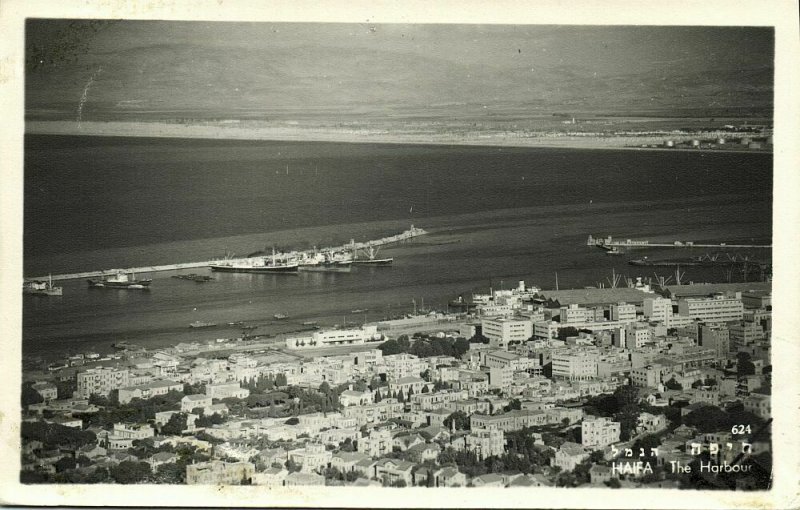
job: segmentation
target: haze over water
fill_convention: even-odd
[[[772,156],[768,154],[610,150],[587,150],[124,138],[27,136],[25,151],[25,275],[33,275],[209,259],[231,252],[243,255],[272,246],[303,248],[382,237],[404,230],[412,223],[431,232],[409,244],[381,251],[396,258],[394,268],[355,269],[349,274],[251,275],[214,275],[218,280],[202,285],[170,278],[170,273],[155,273],[151,292],[89,291],[84,281],[65,282],[62,299],[24,299],[24,351],[30,354],[109,348],[111,342],[125,339],[144,346],[237,335],[235,330],[190,330],[187,325],[195,320],[258,322],[262,333],[291,329],[303,321],[320,319],[323,325],[376,319],[412,310],[412,299],[443,308],[447,300],[469,292],[514,285],[517,280],[552,289],[556,271],[561,288],[595,285],[615,271],[631,276],[652,276],[652,269],[627,266],[627,257],[609,257],[584,245],[588,234],[667,241],[679,240],[770,243],[772,214]],[[687,270],[687,279],[722,281],[726,276],[720,268]],[[655,257],[700,255],[705,252],[664,249],[640,253]],[[271,320],[276,312],[291,316],[285,324]],[[751,250],[748,254],[762,259],[770,255]]]

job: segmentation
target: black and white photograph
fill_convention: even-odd
[[[797,497],[796,422],[788,420],[797,407],[796,260],[797,213],[788,206],[796,195],[796,122],[796,100],[782,103],[783,77],[786,29],[776,12],[797,13],[797,5],[778,1],[773,15],[742,7],[731,22],[713,1],[701,21],[687,15],[638,23],[531,15],[537,4],[484,21],[481,16],[425,19],[403,14],[371,15],[366,4],[349,16],[281,16],[277,10],[198,2],[216,16],[196,16],[189,1],[114,9],[95,1],[93,16],[71,1],[53,16],[44,7],[15,20],[20,53],[3,61],[21,100],[11,127],[19,159],[6,158],[10,215],[3,222],[3,263],[17,250],[3,280],[9,332],[7,399],[2,418],[14,422],[6,476],[18,489],[2,493],[5,503],[96,505],[85,494],[101,494],[105,505],[153,504],[146,491],[177,490],[210,496],[190,504],[218,504],[222,489],[238,496],[240,505],[390,506],[529,506],[550,505],[721,508],[780,504],[776,486]],[[613,2],[617,14],[649,3]]]

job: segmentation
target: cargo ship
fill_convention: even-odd
[[[106,288],[129,289],[138,289],[143,290],[148,289],[152,281],[151,279],[139,280],[136,279],[133,273],[129,274],[123,271],[119,270],[116,274],[99,279],[91,279],[87,281],[90,288]]]
[[[24,282],[23,287],[23,293],[32,295],[55,296],[61,296],[64,288],[53,286],[52,281],[52,277],[49,277],[48,281],[32,281]]]
[[[359,265],[382,266],[388,266],[393,264],[393,258],[377,258],[378,250],[371,246],[364,252],[367,258],[361,258],[355,257],[352,263]]]
[[[305,254],[303,258],[299,261],[299,271],[305,271],[332,272],[350,272],[353,261],[352,257],[348,254],[343,252],[317,252],[309,254]]]
[[[299,266],[299,262],[292,260],[281,260],[274,257],[271,258],[263,257],[252,258],[235,261],[226,261],[210,264],[211,270],[217,272],[250,273],[297,273]]]

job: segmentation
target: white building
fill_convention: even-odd
[[[130,374],[128,369],[117,369],[110,367],[98,367],[86,370],[77,374],[77,387],[76,396],[79,398],[88,398],[93,394],[106,396],[112,391],[129,386],[129,376]]]
[[[338,329],[323,331],[315,331],[312,336],[286,338],[286,345],[288,349],[316,348],[345,345],[360,345],[373,340],[379,340],[382,336],[378,333],[376,325],[366,325],[360,328],[350,329]]]
[[[482,327],[482,334],[490,340],[490,346],[494,348],[508,349],[509,342],[513,341],[521,344],[525,342],[533,336],[533,323],[528,319],[502,318],[486,318],[481,321]]]
[[[553,352],[552,357],[552,377],[556,379],[585,380],[597,377],[597,368],[599,357],[598,353],[590,350],[582,349],[580,350],[570,350],[557,352]]]
[[[669,299],[661,297],[656,297],[654,298],[645,298],[643,302],[643,313],[645,318],[652,321],[661,322],[670,328],[670,320],[672,316],[672,301]]]
[[[709,322],[720,322],[737,320],[741,320],[743,316],[743,305],[741,299],[741,293],[737,293],[735,296],[731,297],[720,294],[716,294],[712,297],[708,298],[687,298],[679,300],[679,314],[694,319]]]
[[[594,450],[600,449],[611,444],[619,442],[620,438],[621,425],[620,422],[615,422],[605,417],[599,417],[593,419],[585,418],[582,423],[581,435],[582,437],[582,446],[585,448],[590,448]]]
[[[630,304],[623,302],[618,302],[620,303],[610,305],[610,317],[612,321],[627,322],[631,322],[636,321],[636,307],[634,304]]]
[[[586,322],[593,321],[595,318],[595,314],[594,310],[587,309],[576,304],[571,304],[568,306],[564,306],[560,307],[560,323],[563,325],[579,325]]]

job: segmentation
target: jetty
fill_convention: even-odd
[[[125,273],[147,273],[207,267],[215,263],[220,263],[219,259],[205,261],[187,262],[119,269],[109,269],[31,277],[25,277],[24,281],[45,280],[50,278],[54,281],[60,281],[77,279],[94,278],[114,275],[121,271]],[[398,234],[374,240],[359,242],[352,240],[347,244],[327,249],[335,251],[366,249],[372,247],[385,246],[404,242],[428,233],[423,229],[412,226],[409,229]],[[245,258],[225,259],[229,261],[246,261],[253,257],[243,257]],[[300,251],[291,253],[288,255],[301,255],[307,252]]]
[[[678,240],[667,243],[650,242],[649,240],[636,240],[626,239],[622,241],[613,239],[610,235],[604,238],[596,238],[590,235],[587,241],[587,246],[593,246],[610,251],[615,248],[642,248],[659,247],[684,248],[771,248],[771,245],[746,244],[712,243],[712,244],[705,243],[696,243],[692,241],[682,241]]]

